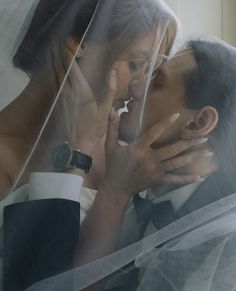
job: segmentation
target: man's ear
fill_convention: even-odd
[[[83,43],[79,49],[78,51],[79,40],[76,39],[72,37],[69,37],[66,42],[67,46],[67,47],[73,55],[76,53],[76,58],[78,59],[83,57],[87,51],[89,46],[88,43]]]
[[[210,106],[206,106],[201,109],[201,110],[197,112],[193,119],[189,121],[183,126],[182,131],[181,137],[184,139],[195,139],[199,138],[204,137],[211,133],[217,125],[219,117],[217,110],[214,107]]]

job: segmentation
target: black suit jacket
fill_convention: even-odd
[[[20,291],[39,281],[63,272],[73,267],[73,257],[79,234],[80,220],[80,206],[78,202],[61,199],[50,199],[46,200],[31,201],[7,206],[4,210],[4,223],[3,234],[4,238],[3,269],[4,291]]]
[[[222,172],[218,171],[213,173],[203,182],[201,184],[191,196],[184,204],[177,213],[177,217],[179,218],[184,216],[203,207],[223,198],[229,195],[236,193],[236,181],[230,181],[224,176]]]
[[[218,171],[210,175],[196,190],[180,209],[177,213],[178,218],[185,216],[192,212],[212,203],[229,195],[236,193],[236,181],[229,181],[222,173]],[[194,272],[194,269],[191,269],[191,264],[189,264],[189,269],[187,270],[181,269],[181,265],[187,264],[188,257],[185,258],[185,253],[183,253],[182,258],[177,251],[176,255],[176,259],[173,252],[171,257],[168,253],[163,252],[160,259],[166,267],[167,272],[168,270],[169,264],[176,264],[176,268],[189,273]],[[161,291],[174,291],[173,286],[166,279],[165,281],[165,276],[161,276],[157,271],[156,277],[155,288]],[[229,258],[230,256],[226,254],[235,254],[234,246],[236,239],[234,235],[231,240],[229,240],[223,251],[222,257]],[[219,243],[216,238],[215,242],[211,241],[211,243],[205,245],[205,254],[210,253],[215,244]],[[195,259],[198,258],[200,262],[205,258],[204,253],[198,253],[198,249],[196,247],[195,252]],[[183,280],[179,280],[180,290],[186,282]],[[222,290],[227,290],[227,284],[224,283],[222,286]],[[180,265],[179,263],[180,257],[182,260]],[[200,245],[200,251],[203,246]],[[145,291],[149,291],[148,287]]]

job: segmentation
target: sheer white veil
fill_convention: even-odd
[[[223,183],[217,175],[213,179],[213,183],[217,189],[205,188],[200,199],[205,196],[214,196],[219,197],[213,201],[181,218],[153,234],[110,255],[84,266],[78,267],[73,270],[38,283],[28,289],[29,291],[48,290],[66,290],[73,280],[73,290],[81,290],[113,274],[124,275],[125,271],[118,271],[123,267],[134,261],[136,267],[140,268],[143,272],[138,285],[137,290],[142,291],[162,290],[195,291],[199,290],[210,291],[235,290],[236,282],[235,278],[236,272],[236,258],[235,254],[236,230],[236,194],[229,192],[226,197],[219,186],[225,187]],[[219,39],[203,35],[192,35],[179,45],[180,52],[171,57],[177,57],[183,54],[192,52],[186,50],[186,41],[205,41],[213,44],[218,44],[236,53],[235,48]],[[209,191],[217,191],[218,194],[214,193]]]
[[[233,267],[235,267],[235,260],[233,250],[233,245],[228,254],[223,252],[226,243],[232,239],[235,243],[235,236],[236,226],[234,222],[236,216],[235,212],[236,208],[236,194],[233,194],[192,213],[182,218],[140,241],[96,261],[38,283],[26,289],[30,291],[38,290],[37,291],[45,290],[49,291],[60,290],[66,290],[70,288],[73,281],[73,290],[81,290],[113,274],[126,265],[135,260],[136,267],[140,267],[145,269],[145,274],[142,279],[137,290],[153,290],[160,284],[154,280],[160,272],[165,281],[176,290],[197,290],[202,285],[204,290],[220,291],[222,287],[219,281],[216,287],[212,288],[211,281],[215,275],[215,271],[221,259],[227,259],[224,263],[222,278]],[[227,283],[230,287],[226,290],[234,290],[235,284],[234,278],[231,273],[231,277]],[[167,256],[168,259],[162,267],[162,256]],[[190,267],[194,269],[195,273],[187,273]],[[228,256],[232,256],[233,261],[227,261]],[[199,264],[198,258],[203,256],[202,262]],[[209,264],[204,265],[206,261],[204,260],[209,260]],[[165,247],[157,248],[165,243]],[[212,272],[212,278],[208,277]],[[212,249],[211,242],[214,242]]]
[[[27,76],[12,66],[12,59],[18,48],[29,26],[33,16],[35,10],[39,1],[37,0],[29,0],[11,1],[3,0],[0,4],[0,33],[1,37],[0,50],[0,86],[3,93],[1,97],[0,104],[0,109],[4,108],[9,103],[21,92],[26,85],[28,81]]]
[[[222,193],[222,198],[192,212],[153,234],[110,255],[89,264],[72,269],[66,272],[37,283],[28,288],[29,291],[58,291],[81,290],[109,276],[113,275],[125,266],[134,261],[136,266],[144,270],[144,274],[140,279],[137,290],[150,291],[157,290],[164,291],[168,290],[189,291],[201,290],[210,291],[235,290],[236,265],[235,246],[236,216],[236,194],[230,193],[226,198]],[[21,0],[3,0],[0,5],[0,30],[1,34],[0,51],[0,71],[1,77],[0,88],[11,87],[6,81],[15,82],[8,77],[12,74],[12,59],[22,40],[29,26],[39,1]],[[103,33],[104,25],[102,16],[109,12],[110,7],[102,6],[107,1],[100,1],[101,6],[97,7],[91,22],[72,59],[69,67],[65,69],[64,74],[50,110],[45,119],[32,149],[15,182],[15,187],[27,171],[29,164],[44,143],[43,136],[50,128],[51,122],[55,117],[53,113],[63,95],[63,89],[69,84],[70,93],[78,98],[83,98],[75,83],[71,82],[70,74],[76,61],[77,53],[84,40],[95,40],[101,24]],[[173,15],[162,1],[152,0],[161,7],[157,29],[160,36],[160,41],[157,45],[151,57],[151,61],[145,86],[146,90],[144,100],[145,100],[154,68],[157,60],[163,38]],[[106,63],[105,60],[96,68],[92,67],[94,76],[101,70]],[[55,115],[59,125],[64,121],[61,115]],[[91,54],[85,61],[88,68],[91,64]],[[108,35],[104,33],[101,43],[107,42]],[[215,39],[210,39],[212,43],[218,42],[228,47],[228,45]],[[64,140],[64,131],[59,129],[60,138]],[[40,171],[47,171],[48,167],[40,165]],[[109,59],[110,51],[105,53],[104,60]],[[17,76],[17,84],[22,84],[21,77]],[[109,20],[105,25],[109,25],[114,18],[105,18]],[[174,52],[179,49],[174,48],[171,56],[176,57]],[[124,36],[129,36],[129,31],[124,31]],[[209,38],[200,36],[200,39],[210,40]],[[99,60],[99,56],[95,50],[95,57]],[[104,86],[104,79],[99,82]],[[22,81],[27,83],[27,78]],[[199,35],[194,37],[199,39]],[[232,46],[230,49],[235,50]],[[7,94],[11,94],[10,90]]]

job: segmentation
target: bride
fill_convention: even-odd
[[[177,25],[174,17],[163,5],[162,1],[100,1],[96,0],[82,1],[45,1],[41,0],[37,5],[30,24],[13,58],[14,65],[29,76],[29,83],[23,91],[14,101],[1,111],[0,118],[0,132],[1,136],[0,149],[0,190],[1,200],[12,189],[27,183],[30,171],[51,171],[50,159],[49,154],[55,145],[66,140],[76,148],[93,157],[93,168],[86,184],[92,188],[96,188],[97,178],[96,164],[100,164],[99,171],[104,168],[101,161],[99,148],[104,147],[104,139],[106,131],[108,117],[113,106],[117,110],[124,105],[136,84],[144,79],[146,71],[156,51],[162,42],[160,50],[164,53],[168,53],[176,34]],[[25,163],[34,148],[31,163]],[[6,30],[5,37],[7,42],[9,36]],[[42,136],[35,145],[42,130]],[[14,5],[27,5],[22,2]],[[22,39],[22,34],[17,38]]]

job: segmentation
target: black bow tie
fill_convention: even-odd
[[[155,204],[150,200],[142,198],[137,194],[134,196],[133,203],[137,214],[138,222],[140,223],[144,222],[145,228],[145,230],[148,223],[148,222],[152,221],[156,228],[160,229],[175,221],[177,217],[172,206],[172,204],[170,200]]]

